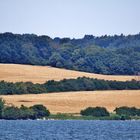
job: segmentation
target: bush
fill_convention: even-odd
[[[20,119],[36,119],[35,114],[36,116],[36,112],[34,110],[24,106],[25,105],[21,105],[20,110]]]
[[[117,108],[114,110],[116,113],[116,114],[121,115],[125,116],[123,115],[128,116],[140,116],[140,109],[138,109],[134,107],[128,107],[125,106]]]
[[[50,115],[49,109],[48,111],[45,106],[41,105],[35,105],[29,108],[23,105],[22,104],[20,108],[13,106],[7,106],[6,107],[5,102],[1,97],[0,100],[0,119],[12,120],[23,119],[34,119],[46,117]]]
[[[9,107],[5,107],[3,114],[3,118],[2,116],[3,119],[12,120],[21,119],[20,116],[20,109],[18,107],[10,106]]]
[[[39,105],[35,105],[29,108],[32,109],[35,113],[35,118],[42,118],[50,115],[49,109],[48,111],[45,106],[38,104]]]
[[[83,110],[81,110],[80,114],[86,116],[91,116],[100,117],[109,116],[110,115],[106,108],[102,107],[89,107]]]
[[[20,108],[13,106],[8,106],[4,108],[2,118],[5,119],[10,120],[25,119],[36,119],[35,116],[36,115],[34,111],[31,109],[22,105]]]

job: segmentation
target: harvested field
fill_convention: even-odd
[[[118,76],[110,75],[105,75],[90,73],[83,72],[70,70],[63,69],[46,66],[36,66],[28,65],[10,64],[0,64],[0,80],[4,80],[10,82],[18,82],[20,81],[25,82],[30,81],[34,83],[43,83],[49,80],[54,80],[58,81],[64,79],[68,79],[80,77],[86,76],[85,77],[101,79],[107,80],[111,80],[124,81],[129,80],[136,79],[136,76],[122,76],[116,75]]]
[[[54,93],[46,94],[42,94],[18,95],[14,95],[0,96],[1,97],[5,99],[7,103],[16,105],[17,106],[21,106],[19,105],[23,104],[26,106],[30,106],[36,104],[42,104],[46,106],[51,112],[52,113],[59,113],[57,112],[64,113],[79,113],[81,109],[83,109],[90,106],[101,106],[106,107],[111,113],[116,107],[123,106],[132,106],[139,107],[140,109],[140,90],[123,90],[117,91],[93,91],[73,92]]]

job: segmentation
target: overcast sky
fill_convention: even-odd
[[[140,32],[140,0],[0,0],[0,32],[26,33],[32,33],[40,35],[48,35],[51,37],[65,37],[78,38],[82,37],[86,34],[92,34],[96,36],[105,35],[105,34],[110,35],[119,34],[123,33],[124,34],[135,34]]]

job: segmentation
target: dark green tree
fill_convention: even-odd
[[[81,110],[80,114],[84,116],[89,116],[100,117],[109,116],[109,113],[106,108],[102,107],[89,107],[83,110]]]
[[[38,104],[39,105],[35,105],[29,108],[32,109],[35,113],[35,118],[42,118],[50,115],[49,109],[48,111],[45,106]]]
[[[12,120],[22,119],[20,116],[20,109],[18,107],[12,106],[8,106],[4,108],[3,113],[2,119],[3,117],[3,119]]]

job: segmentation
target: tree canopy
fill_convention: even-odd
[[[85,91],[104,90],[122,90],[131,89],[129,90],[136,89],[134,90],[140,89],[140,82],[135,80],[123,82],[119,81],[108,81],[96,79],[91,78],[81,77],[82,78],[72,79],[66,79],[59,81],[55,81],[53,80],[45,82],[47,83],[41,84],[34,84],[31,82],[19,82],[15,83],[3,81],[0,81],[0,95],[4,95],[21,94],[35,94],[44,93],[57,92],[76,91]]]
[[[80,114],[84,116],[89,116],[100,117],[109,116],[110,115],[106,108],[102,107],[89,107],[83,110],[81,110]]]
[[[47,36],[39,36],[32,34],[27,34],[19,35],[21,34],[4,33],[0,33],[0,63],[15,63],[22,64],[43,65],[47,65],[57,67],[70,69],[91,72],[104,74],[125,75],[132,75],[140,73],[140,34],[124,36],[124,35],[105,36],[97,37],[90,35],[85,35],[85,37],[80,39],[60,38],[55,38],[53,39]]]
[[[44,106],[39,104],[40,105],[36,104],[38,105],[34,105],[30,107],[29,108],[23,105],[20,106],[22,107],[17,107],[13,105],[7,106],[9,105],[6,105],[4,100],[1,97],[0,100],[0,119],[12,120],[23,119],[36,119],[46,117],[48,117],[50,114],[49,110]]]

